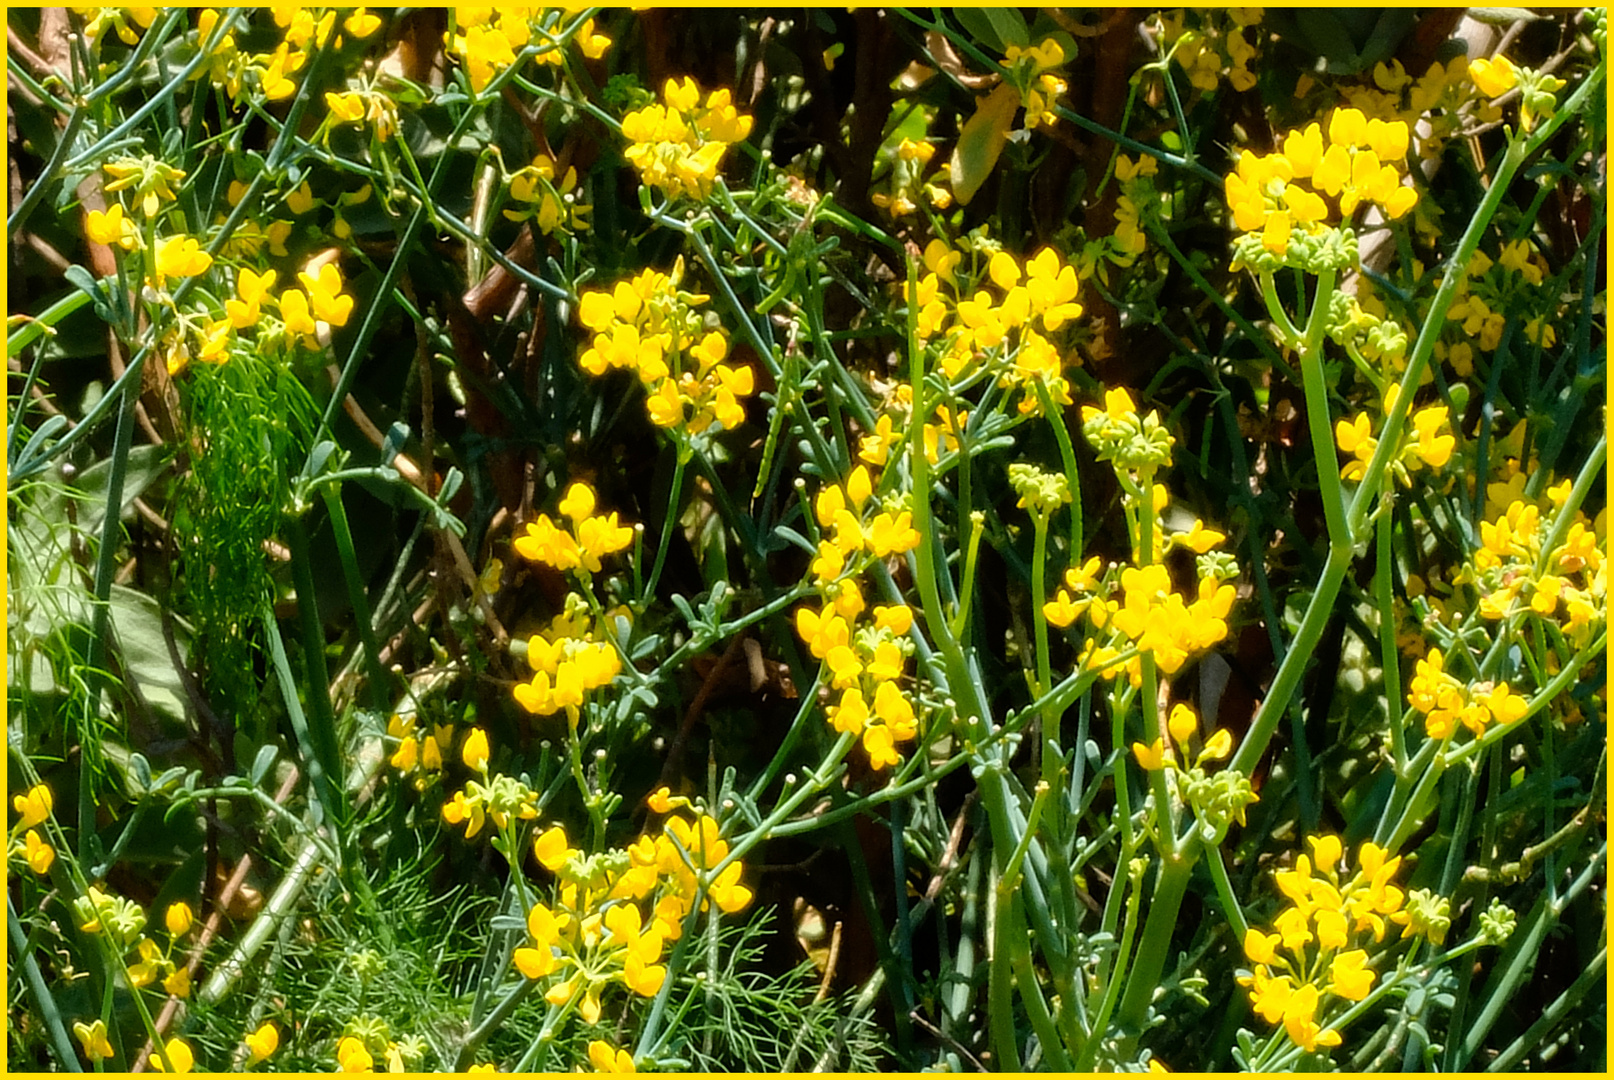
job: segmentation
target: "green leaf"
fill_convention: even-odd
[[[139,496],[159,478],[168,465],[167,448],[152,445],[132,448],[129,452],[118,511],[120,518],[132,510],[134,499]],[[85,498],[79,513],[79,527],[91,536],[99,533],[105,516],[107,491],[111,473],[111,459],[105,459],[79,473],[73,482]]]
[[[1021,103],[1020,92],[1007,82],[998,86],[979,106],[962,130],[952,156],[950,169],[955,197],[959,205],[967,205],[990,174],[1003,150],[1013,118]]]
[[[117,637],[125,680],[134,686],[153,711],[173,722],[180,731],[185,729],[186,696],[183,680],[170,655],[162,628],[161,610],[155,598],[134,589],[113,584],[110,598],[111,614]],[[176,645],[183,659],[185,649],[176,624]]]
[[[1006,52],[1009,45],[1025,48],[1030,44],[1029,30],[1024,18],[1017,9],[1009,8],[966,8],[955,10],[954,14],[978,43],[987,45],[997,52]]]

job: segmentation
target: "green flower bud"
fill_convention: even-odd
[[[1448,899],[1425,889],[1415,889],[1407,897],[1402,911],[1406,918],[1407,933],[1420,934],[1436,945],[1443,944],[1450,926],[1450,904]]]
[[[1516,916],[1512,909],[1494,897],[1487,911],[1480,915],[1481,936],[1488,945],[1501,946],[1510,938],[1516,924]]]
[[[1057,508],[1071,500],[1068,479],[1062,474],[1046,473],[1032,465],[1017,463],[1008,466],[1008,474],[1011,485],[1020,497],[1017,505],[1029,511],[1037,518],[1045,523]]]

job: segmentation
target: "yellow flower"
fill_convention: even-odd
[[[355,302],[353,297],[342,294],[343,281],[340,271],[334,262],[322,264],[316,275],[301,270],[297,276],[306,289],[312,309],[317,318],[335,327],[345,326]]]
[[[107,1036],[107,1030],[103,1021],[98,1019],[89,1024],[75,1022],[72,1029],[80,1042],[86,1058],[92,1062],[104,1060],[113,1056],[114,1051]]]
[[[168,1040],[164,1049],[169,1064],[175,1074],[183,1074],[191,1072],[195,1064],[194,1053],[184,1040],[176,1037]],[[160,1072],[170,1071],[164,1064],[162,1054],[153,1053],[149,1059],[152,1068]]]
[[[485,732],[480,728],[473,728],[464,743],[461,754],[463,763],[475,772],[486,773],[489,754],[489,743]]]
[[[41,876],[48,872],[55,859],[55,850],[44,841],[36,829],[29,829],[25,835],[22,851],[27,864],[33,872]]]
[[[87,237],[94,242],[106,245],[117,245],[126,250],[133,250],[139,245],[139,234],[133,223],[127,220],[121,204],[113,202],[106,211],[90,211],[86,216],[85,232]]]
[[[1190,707],[1180,703],[1173,706],[1168,717],[1168,730],[1177,743],[1186,745],[1192,736],[1198,732],[1199,726],[1198,718]]]
[[[1512,89],[1518,82],[1518,71],[1504,55],[1491,59],[1480,58],[1470,61],[1468,65],[1468,74],[1478,89],[1488,97],[1497,97]]]
[[[1154,771],[1164,767],[1164,745],[1162,739],[1156,738],[1153,743],[1147,746],[1139,742],[1132,742],[1131,747],[1132,751],[1140,766],[1147,771]]]
[[[1246,956],[1252,961],[1258,964],[1272,964],[1276,959],[1276,948],[1282,939],[1276,934],[1266,934],[1253,927],[1246,929],[1243,945]]]
[[[17,827],[26,828],[39,824],[50,816],[53,806],[53,797],[49,788],[43,784],[37,784],[25,793],[13,797],[13,806],[21,816]]]
[[[191,981],[188,968],[184,966],[177,966],[173,972],[164,979],[163,984],[165,992],[177,998],[186,998],[190,995]]]
[[[173,236],[158,241],[156,247],[156,267],[159,280],[168,277],[193,276],[205,272],[212,264],[212,257],[203,251],[195,238],[187,236]]]
[[[345,1036],[340,1040],[337,1050],[337,1058],[340,1071],[345,1073],[368,1072],[373,1069],[374,1060],[362,1041],[354,1036]]]
[[[1335,955],[1330,964],[1330,992],[1353,1001],[1362,1001],[1370,991],[1376,974],[1366,967],[1366,953],[1359,948]]]
[[[279,1035],[277,1027],[272,1022],[264,1022],[254,1031],[245,1036],[244,1041],[250,1052],[249,1065],[258,1063],[270,1057],[277,1050],[279,1043]]]
[[[633,1057],[628,1051],[614,1048],[603,1040],[592,1040],[588,1047],[588,1056],[596,1072],[607,1073],[635,1073],[636,1069]]]
[[[165,924],[171,936],[177,938],[182,936],[189,931],[194,921],[194,915],[189,905],[183,901],[177,901],[170,904],[165,914]]]
[[[557,824],[537,837],[534,842],[534,855],[545,868],[553,873],[559,871],[575,853],[569,846],[568,839],[563,826]]]

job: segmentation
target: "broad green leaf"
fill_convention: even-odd
[[[1030,43],[1029,30],[1024,18],[1017,9],[996,7],[955,9],[954,13],[960,22],[971,34],[978,44],[983,44],[1000,53],[1005,52],[1010,45],[1026,48]]]
[[[952,156],[950,172],[955,198],[960,205],[967,205],[992,171],[1005,145],[1014,116],[1021,104],[1020,91],[1007,83],[998,86],[979,106],[962,130]]]
[[[185,689],[180,673],[176,670],[164,636],[158,602],[149,595],[134,589],[113,584],[110,597],[111,615],[116,632],[125,679],[134,686],[151,709],[174,723],[177,732],[185,729]],[[181,628],[175,623],[176,647],[183,659],[185,646]]]

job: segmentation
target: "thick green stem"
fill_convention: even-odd
[[[1196,833],[1190,833],[1187,841],[1178,852],[1162,856],[1156,883],[1138,952],[1121,1001],[1118,1018],[1125,1031],[1134,1034],[1140,1032],[1169,955],[1178,915],[1201,845]]]

